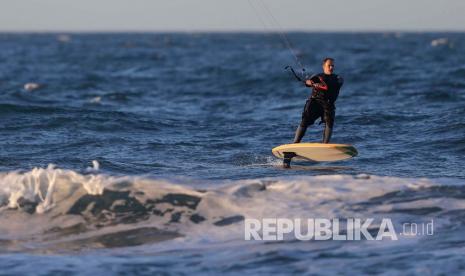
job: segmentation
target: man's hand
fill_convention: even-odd
[[[313,87],[314,83],[311,79],[310,80],[306,80],[305,83],[306,86],[309,87]]]
[[[328,86],[327,85],[324,81],[322,77],[319,77],[320,82],[316,83],[312,80],[306,80],[305,84],[307,87],[311,87],[321,91],[326,91],[328,90]]]

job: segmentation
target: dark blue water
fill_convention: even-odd
[[[337,103],[336,122],[332,142],[353,144],[359,151],[359,156],[348,161],[320,164],[299,163],[291,170],[281,169],[280,162],[271,155],[271,148],[292,141],[309,90],[297,83],[284,67],[295,62],[276,34],[75,34],[68,36],[53,34],[0,34],[0,220],[1,268],[7,273],[32,273],[40,265],[44,272],[98,273],[111,267],[115,273],[184,272],[187,268],[199,273],[269,273],[323,273],[328,272],[379,273],[387,271],[432,272],[463,270],[459,262],[463,249],[463,201],[465,134],[465,33],[344,33],[289,33],[289,39],[308,72],[319,72],[322,58],[330,56],[336,59],[336,72],[346,79]],[[241,236],[242,218],[274,216],[376,216],[382,211],[391,215],[396,223],[437,219],[443,234],[409,243],[379,245],[340,242],[308,243],[246,243]],[[270,187],[273,193],[239,195],[236,190],[251,189],[255,184]],[[321,141],[323,127],[315,124],[306,134],[304,141]],[[329,195],[338,205],[327,206],[324,200],[317,200],[326,186],[333,187]],[[373,201],[374,207],[353,212],[351,205]],[[276,195],[275,185],[294,187],[295,195],[284,188]],[[397,201],[383,195],[408,194]],[[24,89],[26,83],[40,84],[37,89]],[[89,169],[95,159],[99,165],[99,171]],[[351,264],[353,259],[364,259],[360,265]],[[424,251],[412,255],[411,247]],[[397,209],[407,210],[399,219]],[[357,180],[362,173],[370,179]],[[320,180],[322,187],[313,186]]]

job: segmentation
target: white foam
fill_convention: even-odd
[[[92,103],[100,103],[102,98],[101,96],[97,96],[91,99],[90,100],[89,102]]]
[[[432,47],[447,46],[451,48],[453,48],[453,43],[448,40],[450,39],[444,38],[439,38],[431,41],[431,45]]]
[[[92,163],[92,167],[88,167],[87,166],[86,171],[91,172],[96,172],[100,169],[100,165],[98,161],[97,160],[93,160]]]
[[[86,190],[88,194],[101,194],[107,181],[111,179],[100,175],[82,175],[70,170],[56,169],[54,165],[49,165],[46,169],[40,168],[35,168],[28,172],[22,172],[16,171],[0,174],[0,204],[7,204],[9,208],[20,208],[18,201],[21,198],[29,201],[38,203],[36,212],[40,214],[45,212],[53,207],[57,200],[55,193],[66,191],[72,192],[76,187],[80,186]]]
[[[55,228],[59,228],[79,223],[88,223],[78,214],[70,215],[69,210],[85,195],[103,195],[104,190],[125,191],[144,206],[150,201],[155,203],[158,212],[140,221],[129,224],[111,225],[78,235],[87,237],[92,236],[94,231],[105,233],[124,229],[142,227],[151,227],[180,233],[184,236],[171,242],[185,244],[208,244],[229,241],[243,241],[243,222],[238,221],[218,227],[217,223],[227,218],[236,217],[260,219],[265,218],[315,218],[380,217],[395,209],[424,208],[435,206],[445,210],[451,210],[464,207],[462,203],[456,200],[425,198],[403,202],[376,199],[396,191],[414,191],[428,188],[437,185],[442,185],[444,181],[429,179],[383,177],[368,175],[327,175],[254,179],[222,182],[216,185],[208,184],[205,189],[199,191],[199,186],[180,185],[171,181],[130,176],[116,177],[98,173],[99,165],[95,160],[92,167],[87,169],[93,174],[83,174],[70,170],[59,169],[51,165],[46,168],[35,168],[27,172],[14,171],[0,174],[0,200],[2,216],[0,216],[0,239],[19,239],[37,235]],[[171,201],[161,200],[167,195],[180,195],[198,198],[198,205],[194,208]],[[34,213],[27,214],[21,210],[21,199],[37,203]],[[405,214],[388,213],[396,221],[401,221]],[[176,223],[170,222],[174,213],[182,215]],[[199,223],[190,219],[193,214],[203,218]],[[356,205],[364,208],[353,209]],[[86,228],[95,229],[91,224]],[[109,216],[116,216],[108,211]],[[93,216],[92,220],[99,219]],[[118,204],[116,199],[113,204]]]
[[[38,89],[42,87],[43,86],[38,83],[36,83],[30,82],[32,83],[28,83],[24,84],[24,88],[25,90],[30,92],[31,91],[37,90]]]
[[[61,42],[62,43],[67,43],[71,41],[71,36],[66,34],[61,34],[56,37],[57,41]]]

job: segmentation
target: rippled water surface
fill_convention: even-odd
[[[460,33],[389,33],[357,34],[292,33],[289,38],[308,73],[319,72],[322,57],[330,56],[336,58],[336,72],[344,77],[345,83],[337,103],[336,122],[332,142],[353,144],[359,151],[359,156],[348,161],[313,164],[302,162],[285,171],[271,154],[271,147],[291,142],[309,91],[294,80],[283,68],[294,60],[275,34],[223,34],[74,34],[67,36],[52,34],[0,34],[0,268],[7,273],[34,273],[39,266],[43,273],[66,272],[87,274],[105,272],[152,274],[156,272],[237,273],[374,273],[393,272],[424,273],[457,272],[463,269],[465,206],[463,158],[465,145],[465,35]],[[265,217],[309,218],[389,217],[397,228],[405,222],[436,222],[434,236],[402,238],[398,241],[324,241],[248,242],[243,239],[244,219]],[[321,141],[322,125],[314,125],[307,133],[304,141]]]

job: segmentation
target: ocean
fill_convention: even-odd
[[[292,142],[305,102],[311,91],[298,83],[284,67],[290,65],[299,68],[289,50],[275,33],[2,33],[0,39],[0,275],[127,274],[317,274],[442,274],[463,273],[465,248],[465,170],[465,33],[381,33],[288,33],[288,38],[307,75],[321,72],[321,60],[327,56],[335,59],[335,72],[345,79],[338,101],[332,142],[353,144],[360,154],[353,159],[329,163],[294,162],[291,169],[282,169],[280,160],[272,156],[271,148]],[[370,231],[377,231],[383,218],[389,218],[398,234],[398,240],[301,240],[291,237],[278,241],[246,240],[244,234],[247,219],[263,220],[267,218],[375,219]],[[435,232],[421,235],[405,235],[405,224],[425,225],[432,222]],[[314,124],[307,132],[303,142],[321,142],[323,125]]]

